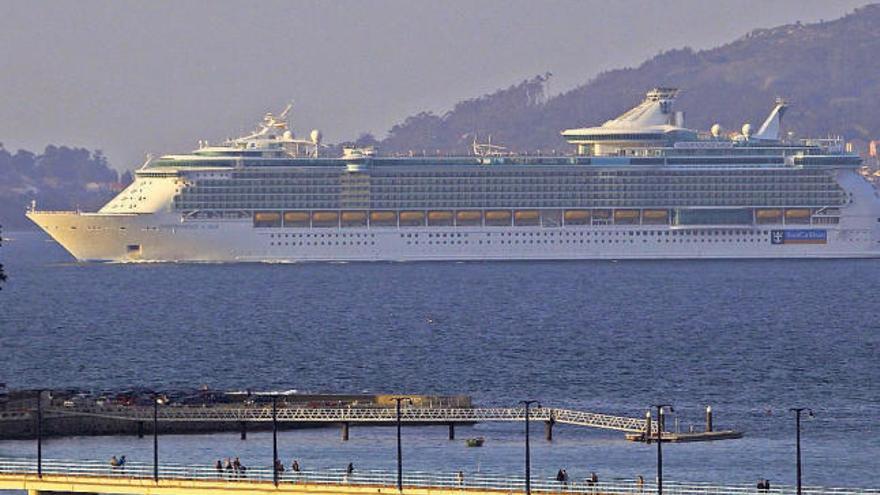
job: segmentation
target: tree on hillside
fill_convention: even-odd
[[[431,150],[466,151],[475,134],[483,137],[491,134],[494,142],[515,151],[534,150],[572,149],[559,134],[562,129],[595,126],[637,105],[647,91],[656,85],[682,88],[677,108],[686,112],[686,126],[707,131],[715,122],[733,131],[749,121],[754,127],[763,121],[778,96],[794,103],[786,118],[787,129],[804,136],[842,135],[854,140],[869,141],[880,137],[880,73],[873,62],[880,48],[876,27],[880,21],[880,3],[863,7],[840,19],[812,24],[798,23],[758,30],[717,48],[697,50],[686,47],[663,52],[636,67],[603,72],[585,84],[545,99],[546,76],[538,76],[494,93],[462,102],[440,116],[424,113],[409,117],[391,129],[381,146],[382,151]]]
[[[102,152],[49,144],[41,155],[21,149],[13,153],[0,145],[0,223],[10,229],[22,229],[33,228],[33,224],[24,217],[25,206],[35,199],[42,208],[64,210],[78,207],[93,209],[107,202],[114,193],[113,188],[119,180],[117,172],[110,167]]]
[[[2,263],[0,263],[0,290],[2,290],[2,282],[4,282],[7,278],[4,272]],[[2,226],[0,226],[0,246],[2,246]]]

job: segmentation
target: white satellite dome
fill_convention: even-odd
[[[742,126],[741,131],[742,135],[747,138],[751,135],[752,129],[750,123],[746,123]]]
[[[312,142],[316,144],[320,144],[322,138],[322,134],[320,130],[316,129],[315,129],[311,131],[310,136]]]
[[[716,138],[720,137],[722,133],[723,129],[721,125],[717,123],[716,123],[711,126],[710,131],[712,136]]]
[[[294,139],[294,135],[292,131],[288,130],[284,132],[282,136],[284,140],[292,140]]]

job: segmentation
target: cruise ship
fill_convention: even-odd
[[[26,215],[80,261],[247,262],[354,261],[770,258],[851,258],[880,256],[880,199],[876,190],[857,173],[862,161],[838,138],[793,140],[781,127],[787,104],[779,99],[756,132],[747,124],[735,132],[725,132],[718,124],[705,131],[686,128],[682,112],[675,110],[676,88],[653,88],[640,104],[600,126],[563,130],[562,137],[573,146],[569,155],[515,155],[496,145],[474,145],[474,153],[461,156],[384,156],[370,149],[346,149],[335,156],[325,156],[319,131],[298,140],[288,128],[288,110],[277,116],[268,113],[254,133],[216,145],[201,143],[193,153],[166,155],[144,164],[128,187],[97,212],[43,212],[32,203]]]

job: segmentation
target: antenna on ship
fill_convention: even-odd
[[[155,156],[151,153],[146,153],[146,157],[144,162],[140,168],[138,170],[142,170],[148,167],[148,166],[152,161],[154,157]]]
[[[292,109],[293,105],[293,101],[290,101],[286,106],[279,116],[279,120],[287,120],[289,114]]]
[[[473,147],[474,154],[481,157],[494,156],[501,156],[507,149],[506,147],[498,145],[493,145],[491,141],[491,135],[489,135],[487,143],[478,143],[476,134],[474,134]]]

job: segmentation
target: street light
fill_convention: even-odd
[[[153,474],[154,482],[158,483],[159,478],[158,455],[158,407],[160,400],[159,394],[154,393],[152,396],[153,402]]]
[[[811,409],[803,407],[799,407],[797,408],[790,408],[790,411],[795,412],[796,416],[796,464],[797,486],[797,495],[802,495],[802,474],[801,451],[801,412],[807,411],[809,417],[814,417],[814,413]]]
[[[670,412],[675,412],[671,404],[654,404],[650,407],[656,408],[657,412],[657,490],[657,494],[662,495],[662,432],[664,425],[664,408],[668,408]],[[650,438],[650,430],[648,434]]]
[[[529,406],[536,403],[538,408],[542,407],[539,402],[535,400],[525,400],[519,402],[525,406],[525,487],[526,495],[531,495],[530,476],[530,447],[529,440],[530,432],[529,427],[530,423],[529,414]]]
[[[37,407],[36,411],[37,421],[37,470],[38,478],[42,478],[42,398],[43,392],[41,389],[37,391]]]
[[[272,417],[273,439],[273,461],[272,465],[274,486],[277,486],[279,482],[278,478],[279,474],[278,465],[277,430],[277,395],[272,395]]]
[[[408,397],[394,397],[393,399],[396,403],[396,416],[397,438],[397,484],[398,492],[402,494],[402,451],[401,428],[401,404],[403,401],[407,401],[412,405],[412,399]]]

